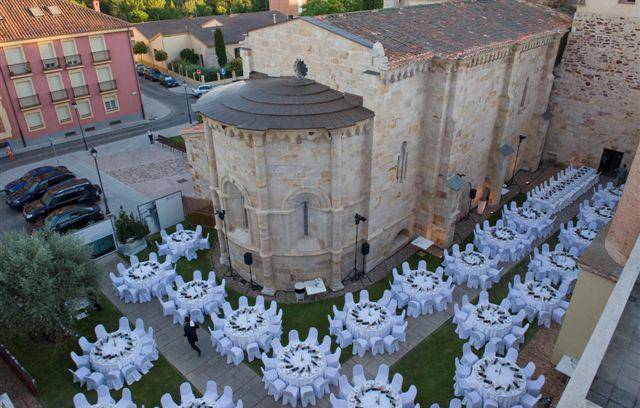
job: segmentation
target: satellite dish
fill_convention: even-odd
[[[308,72],[308,69],[306,65],[303,60],[299,59],[297,59],[294,64],[294,70],[295,74],[298,79],[302,79],[305,78]]]

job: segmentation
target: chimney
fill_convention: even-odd
[[[93,0],[92,2],[93,8],[95,11],[100,13],[101,11],[100,3],[99,0]]]

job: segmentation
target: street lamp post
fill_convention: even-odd
[[[80,130],[81,134],[84,144],[85,150],[89,150],[88,147],[84,131],[82,127],[78,110],[78,105],[75,100],[72,104],[72,108],[74,109]]]
[[[93,146],[90,151],[91,156],[93,157],[98,176],[101,190],[102,190],[102,193],[105,206],[105,210],[107,217],[110,213],[109,207],[108,205],[106,193],[104,189],[101,177],[101,175],[97,161],[97,151]]]
[[[187,107],[189,122],[189,124],[192,124],[192,120],[190,107],[188,97],[187,89],[187,85],[186,81],[183,81],[183,85],[185,94],[185,100]]]

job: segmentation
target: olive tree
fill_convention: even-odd
[[[67,301],[87,296],[88,292],[96,290],[99,269],[92,259],[90,250],[79,241],[71,236],[61,236],[56,233],[37,233],[32,236],[22,232],[7,233],[0,247],[0,324],[0,328],[5,336],[12,337],[19,334],[26,334],[31,336],[52,338],[61,333],[70,323],[72,318],[66,306]]]

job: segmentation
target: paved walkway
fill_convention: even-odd
[[[171,317],[163,317],[160,306],[157,301],[141,304],[125,304],[116,297],[105,273],[101,288],[114,304],[131,320],[140,317],[153,327],[161,353],[200,391],[205,390],[207,380],[211,379],[222,385],[229,385],[233,388],[235,397],[242,399],[245,407],[279,407],[283,406],[267,395],[258,375],[243,363],[237,367],[228,365],[212,348],[208,331],[206,329],[200,331],[200,340],[199,344],[203,351],[203,357],[198,357],[189,347],[182,334],[182,326],[172,325]],[[362,357],[354,356],[343,364],[341,371],[350,378],[354,364],[362,364],[369,376],[375,375],[378,365],[382,363],[392,365],[417,345],[429,336],[453,315],[453,306],[449,310],[415,319],[408,317],[407,341],[401,345],[400,351],[391,355],[383,355],[373,356],[369,353]],[[577,214],[580,202],[591,196],[589,192],[557,215],[554,227],[554,233],[558,229],[560,224],[572,218]],[[463,294],[469,294],[472,299],[480,292],[464,287],[456,287],[454,294],[454,302],[459,302]],[[115,264],[120,261],[115,255],[103,260],[106,271],[116,270]],[[503,275],[508,273],[515,263],[500,263],[503,268]],[[317,406],[330,407],[329,398],[323,398]],[[541,244],[541,239],[536,245]]]

